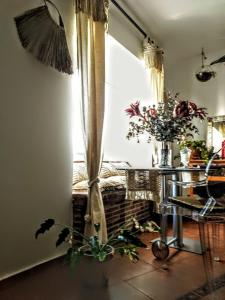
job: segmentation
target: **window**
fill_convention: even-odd
[[[135,140],[129,141],[125,138],[128,130],[128,122],[129,120],[124,110],[128,107],[130,103],[139,100],[144,104],[149,105],[151,97],[150,85],[148,81],[147,73],[144,66],[144,62],[139,59],[131,53],[112,37],[108,34],[106,41],[106,81],[105,92],[106,96],[104,128],[103,138],[104,156],[104,160],[123,160],[131,162],[131,164],[138,166],[142,166],[147,163],[150,165],[151,156],[150,145],[145,142],[138,144]],[[73,115],[74,149],[74,160],[84,159],[81,153],[85,152],[82,139],[81,121],[80,114],[79,101],[74,101]],[[74,84],[74,94],[76,95],[76,84]]]

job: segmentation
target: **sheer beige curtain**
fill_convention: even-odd
[[[145,65],[147,69],[149,74],[150,84],[152,90],[154,103],[162,102],[164,98],[164,78],[163,57],[163,51],[152,43],[148,38],[145,38],[144,41],[143,46],[143,50]]]
[[[88,186],[89,186],[88,197],[87,210],[85,218],[85,233],[91,236],[94,232],[94,224],[99,223],[100,227],[99,237],[102,242],[107,241],[107,233],[104,209],[101,193],[98,184],[98,176],[100,171],[102,155],[102,136],[104,115],[105,93],[105,31],[107,23],[107,19],[109,0],[75,0],[76,24],[77,37],[78,71],[80,81],[81,93],[81,101],[83,128],[86,151],[86,162],[89,181]]]
[[[146,69],[147,69],[150,82],[150,85],[153,97],[153,103],[157,105],[157,103],[165,101],[164,100],[164,76],[163,57],[163,53],[162,49],[158,48],[155,44],[151,42],[151,41],[148,37],[144,39],[143,46],[143,53]],[[152,143],[152,165],[154,166],[158,164],[158,150],[159,152],[158,142],[154,141]],[[160,202],[159,197],[155,204],[155,211],[159,213],[160,212],[159,205]]]

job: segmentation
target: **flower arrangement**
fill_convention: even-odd
[[[131,106],[124,111],[130,116],[129,129],[127,136],[128,139],[134,138],[136,137],[139,143],[139,135],[146,133],[148,136],[148,142],[150,142],[153,136],[157,141],[164,142],[172,142],[175,140],[180,141],[184,137],[193,137],[192,132],[197,133],[199,132],[197,127],[192,123],[193,119],[197,119],[204,120],[206,116],[206,108],[198,107],[194,102],[190,101],[178,100],[178,93],[174,97],[169,93],[167,99],[164,103],[159,103],[157,109],[155,105],[149,106],[148,107],[144,106],[141,111],[140,106],[140,102],[138,101],[130,105]]]

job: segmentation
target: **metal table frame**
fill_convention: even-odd
[[[167,236],[167,214],[161,214],[161,239],[167,246],[173,247],[177,249],[194,253],[198,254],[202,254],[201,244],[199,240],[195,240],[188,238],[183,238],[183,216],[178,213],[179,208],[175,205],[171,205],[173,210],[173,236]],[[174,183],[171,187],[172,191],[172,196],[177,196],[178,192],[178,188],[176,182],[179,176],[183,172],[190,172],[188,173],[196,172],[201,173],[199,172],[204,172],[204,169],[198,168],[192,169],[194,168],[179,168],[175,169],[173,174],[172,172],[172,179]],[[168,196],[167,191],[168,186],[166,177],[168,173],[162,173],[162,202],[167,203]],[[154,242],[155,240],[151,241]]]
[[[155,239],[150,242],[154,242],[160,240],[169,247],[173,247],[177,249],[195,253],[200,255],[202,252],[200,244],[200,241],[186,238],[183,237],[183,216],[178,214],[177,211],[178,207],[174,204],[172,209],[174,210],[173,215],[173,236],[167,236],[167,214],[161,214],[161,235],[160,239]],[[205,169],[199,168],[151,168],[147,169],[135,168],[128,168],[127,170],[143,171],[158,171],[159,175],[161,175],[161,194],[160,196],[162,203],[167,203],[168,195],[168,191],[167,176],[171,174],[174,183],[171,187],[173,196],[177,196],[178,190],[178,186],[177,188],[176,182],[179,176],[183,172],[187,172],[191,173],[196,172],[204,172]]]

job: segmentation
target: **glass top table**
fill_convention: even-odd
[[[135,200],[139,199],[155,201],[158,206],[158,213],[160,213],[160,205],[167,202],[168,194],[169,189],[172,196],[176,196],[179,192],[177,183],[180,179],[181,174],[192,174],[195,176],[201,173],[204,179],[205,168],[190,167],[186,168],[182,167],[174,168],[158,168],[154,167],[150,168],[134,168],[130,167],[125,169],[126,170],[127,188],[126,199],[131,200]],[[174,208],[173,219],[173,236],[168,238],[166,234],[167,228],[167,215],[162,215],[161,220],[161,240],[167,244],[178,249],[200,254],[202,253],[199,240],[188,239],[183,237],[182,215],[176,213],[176,208]],[[168,184],[169,179],[173,183],[169,185]]]

